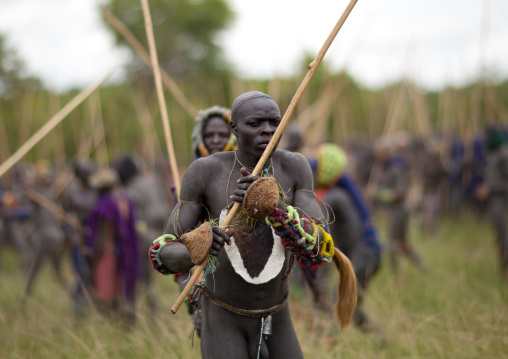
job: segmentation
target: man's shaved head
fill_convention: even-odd
[[[247,102],[254,99],[259,98],[264,98],[272,100],[275,104],[276,104],[275,100],[268,95],[259,91],[249,91],[237,97],[234,101],[232,105],[231,110],[232,120],[235,121],[238,116],[241,112],[240,110],[243,105]]]

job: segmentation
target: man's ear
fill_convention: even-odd
[[[238,136],[238,132],[236,123],[234,121],[230,121],[229,124],[231,131],[237,138]]]

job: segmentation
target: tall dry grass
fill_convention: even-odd
[[[296,330],[306,358],[461,358],[508,358],[508,284],[500,279],[495,252],[493,235],[486,219],[469,215],[460,220],[443,220],[437,238],[431,240],[425,236],[418,221],[413,220],[411,227],[411,241],[424,260],[427,269],[421,271],[403,259],[398,275],[392,272],[385,254],[382,268],[371,284],[364,304],[377,329],[374,333],[366,334],[351,326],[341,332],[333,320],[332,312],[327,313],[313,309],[302,288],[293,283],[290,304]],[[16,254],[9,249],[1,253],[0,275],[0,358],[123,358],[200,358],[199,340],[195,336],[193,346],[191,336],[193,327],[184,307],[175,315],[170,314],[170,308],[177,296],[177,288],[171,277],[156,276],[159,306],[155,314],[151,313],[144,298],[140,297],[138,308],[138,320],[135,329],[128,330],[110,318],[102,317],[92,310],[79,320],[73,316],[71,303],[67,290],[58,285],[49,267],[43,269],[32,297],[28,299],[23,311],[19,298],[23,280]],[[382,216],[375,216],[384,240],[384,222]],[[70,274],[70,265],[66,262],[66,271]],[[337,279],[332,277],[329,283],[334,283]]]

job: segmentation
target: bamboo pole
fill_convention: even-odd
[[[155,148],[158,143],[154,130],[154,126],[152,118],[150,112],[149,105],[141,100],[138,100],[136,108],[143,135],[143,140],[142,149],[143,157],[148,157],[152,165],[155,164],[158,151],[156,152]],[[160,146],[157,146],[158,150],[160,151]]]
[[[148,0],[141,0],[143,11],[148,42],[149,46],[152,68],[153,70],[158,100],[164,127],[164,133],[166,140],[166,144],[169,157],[172,174],[176,191],[177,200],[179,200],[180,190],[180,179],[179,172],[176,160],[168,115],[162,85],[161,73],[157,57],[157,53],[154,38],[153,29]]]
[[[0,161],[8,160],[6,159],[11,155],[10,150],[10,148],[7,133],[5,127],[5,122],[3,118],[3,108],[1,100],[0,101]]]
[[[99,166],[109,167],[109,158],[107,142],[105,134],[104,120],[103,120],[101,100],[99,90],[91,96],[89,103],[90,103],[90,112],[91,120],[93,124],[93,137],[94,147],[97,148],[96,153],[96,161]]]
[[[404,82],[400,83],[398,88],[397,95],[392,97],[391,102],[389,107],[385,124],[382,134],[384,136],[388,136],[393,135],[396,130],[398,126],[399,119],[402,115],[403,108],[405,95],[407,90]]]
[[[95,84],[89,86],[75,97],[55,115],[40,129],[31,137],[12,155],[5,162],[0,165],[0,177],[1,177],[44,137],[57,125],[73,110],[109,78],[110,74],[108,74]]]
[[[58,168],[62,168],[66,166],[66,154],[65,139],[64,130],[62,124],[60,123],[53,132],[53,157],[56,164]],[[50,104],[50,113],[55,113],[59,109],[61,105],[59,95],[53,92],[49,92]]]
[[[85,145],[82,144],[80,149],[77,151],[75,156],[71,159],[71,163],[75,159],[81,160],[89,158],[91,153],[96,150],[97,146],[101,145],[103,139],[105,139],[106,133],[102,133],[103,138],[95,139],[96,143],[95,145],[91,143],[89,147],[85,142]],[[57,199],[63,192],[71,182],[75,178],[74,173],[69,173],[65,181],[53,186],[53,187],[57,188],[53,192]],[[83,152],[86,150],[88,152]],[[80,158],[80,154],[82,155]]]
[[[20,109],[21,107],[20,115],[18,131],[18,145],[27,141],[30,136],[31,131],[33,123],[33,114],[35,105],[36,97],[36,89],[32,90],[27,90],[23,95],[22,99],[20,101]]]
[[[310,150],[316,146],[323,138],[323,136],[328,125],[329,118],[331,113],[333,99],[334,100],[341,91],[335,91],[336,86],[332,83],[323,94],[319,102],[314,115],[313,125],[301,130],[307,135],[305,141],[306,147]]]
[[[358,0],[351,0],[315,58],[309,65],[307,74],[298,88],[289,105],[278,127],[257,164],[252,173],[253,177],[259,175],[264,165],[281,136],[283,131],[291,116],[299,100],[303,94],[313,76],[317,70],[328,49]],[[171,309],[172,314],[176,313],[192,288],[198,277],[207,265],[207,260],[203,260],[199,265],[194,267],[192,276],[188,281],[186,286]],[[236,215],[241,205],[236,201],[221,226],[223,230],[227,228],[229,224]]]
[[[105,19],[120,33],[136,52],[143,62],[153,70],[154,68],[149,55],[143,46],[122,22],[108,10],[106,8],[102,8],[102,13]],[[196,109],[185,96],[168,74],[164,70],[160,70],[162,81],[185,111],[194,119],[199,114]]]

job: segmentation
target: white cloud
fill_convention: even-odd
[[[484,64],[488,73],[495,73],[502,77],[508,76],[507,54],[508,22],[503,18],[508,12],[508,2],[504,0],[424,0],[395,0],[373,1],[359,0],[328,52],[325,59],[335,70],[346,69],[367,86],[379,86],[404,76],[412,76],[423,86],[437,88],[446,84],[463,84],[476,78]],[[126,52],[115,49],[111,34],[104,29],[98,9],[99,0],[0,0],[0,32],[7,34],[9,42],[18,52],[30,71],[41,78],[50,86],[61,90],[73,86],[85,86],[129,60]],[[238,15],[237,20],[229,30],[223,33],[219,40],[226,50],[226,56],[245,77],[267,77],[293,74],[305,51],[316,54],[346,7],[348,0],[315,0],[311,2],[294,0],[228,0]]]

